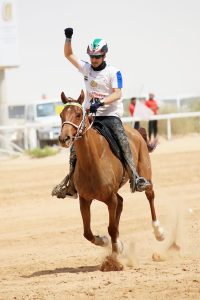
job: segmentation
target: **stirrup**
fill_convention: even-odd
[[[149,190],[149,189],[151,185],[149,181],[148,181],[143,177],[137,177],[136,180],[136,191],[141,192]]]
[[[56,196],[58,198],[70,198],[77,199],[78,197],[78,195],[75,189],[72,189],[69,185],[67,186],[62,186],[58,185],[53,189],[52,194],[52,196]]]
[[[67,187],[66,185],[65,192],[65,197],[68,198],[72,198],[77,199],[78,197],[77,192],[74,185],[73,180],[72,182],[70,178]]]
[[[65,198],[76,199],[78,198],[78,194],[77,193],[71,194],[66,193],[65,196]]]

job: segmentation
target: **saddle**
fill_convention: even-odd
[[[126,166],[124,157],[122,152],[115,138],[111,133],[110,131],[105,124],[102,124],[102,122],[98,120],[99,121],[95,120],[92,127],[96,130],[103,136],[104,136],[109,144],[111,150],[116,157],[121,161],[125,168],[125,166]]]

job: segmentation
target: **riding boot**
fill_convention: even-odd
[[[69,161],[70,167],[69,173],[61,182],[61,183],[56,186],[52,191],[52,196],[54,196],[54,195],[58,198],[67,198],[65,197],[71,198],[75,198],[75,200],[78,196],[77,197],[77,192],[75,188],[73,180],[73,176],[75,168],[76,162],[76,155],[75,150],[73,145],[70,149],[70,157]]]
[[[150,181],[149,183],[144,177],[140,177],[138,173],[137,172],[133,158],[130,146],[124,129],[122,123],[120,119],[116,117],[113,121],[114,122],[113,126],[114,125],[112,129],[117,139],[119,145],[123,154],[127,168],[129,174],[130,180],[130,184],[131,192],[139,191],[140,192],[144,191],[149,189],[150,185]]]

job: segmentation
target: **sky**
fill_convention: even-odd
[[[158,99],[200,94],[200,0],[125,0],[121,1],[109,0],[94,1],[90,0],[50,0],[16,0],[17,4],[19,51],[20,67],[6,70],[7,102],[12,103],[22,103],[40,99],[43,93],[49,98],[58,98],[63,90],[67,95],[74,98],[78,97],[82,88],[84,89],[84,83],[81,75],[65,58],[63,53],[64,39],[64,28],[73,26],[74,32],[72,43],[74,53],[78,58],[89,61],[86,52],[87,46],[90,40],[97,37],[104,38],[107,42],[109,49],[106,59],[107,63],[115,66],[121,70],[124,82],[123,97],[144,96],[153,91]]]

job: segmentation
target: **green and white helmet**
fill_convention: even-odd
[[[89,43],[89,44],[87,48],[87,54],[90,55],[97,55],[95,56],[101,55],[105,55],[108,51],[108,49],[106,41],[102,39],[98,38],[94,39]]]

